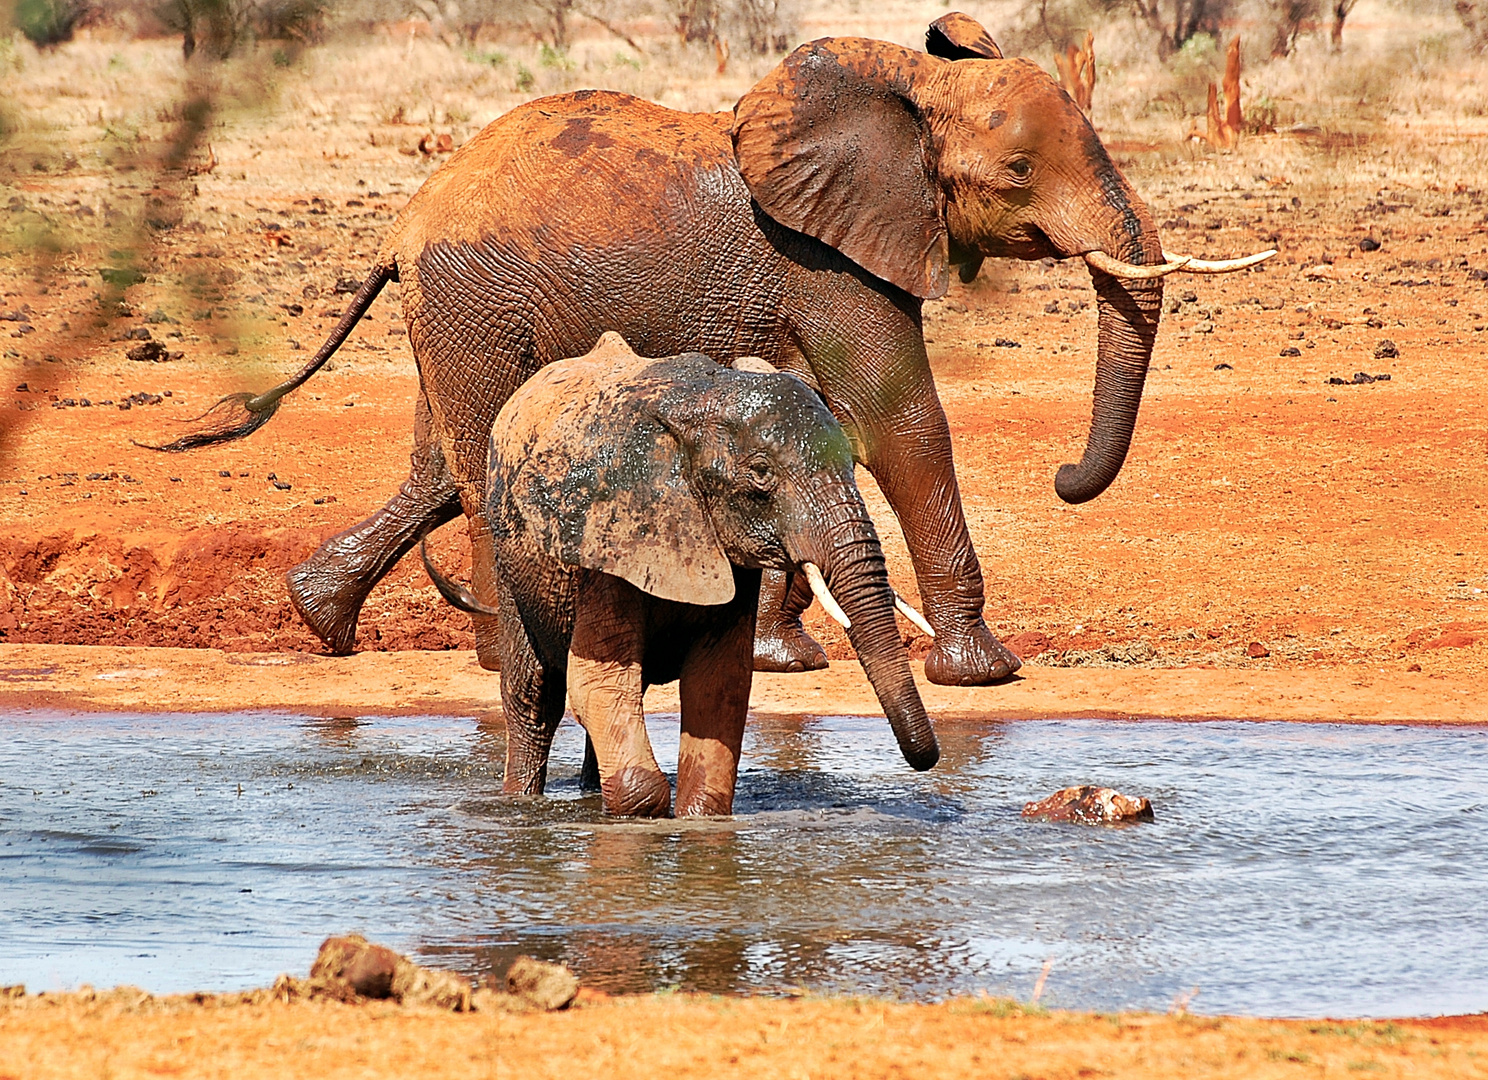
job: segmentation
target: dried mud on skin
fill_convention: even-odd
[[[240,1080],[288,1076],[343,1077],[563,1077],[599,1075],[625,1080],[686,1073],[768,1078],[784,1076],[998,1078],[1099,1076],[1159,1080],[1337,1075],[1483,1076],[1488,1044],[1488,1016],[1386,1021],[1273,1021],[1179,1015],[1053,1013],[1001,999],[958,999],[935,1005],[908,1005],[861,998],[724,999],[687,995],[579,999],[567,1012],[515,1014],[499,1012],[453,1013],[381,1002],[277,1001],[268,992],[152,998],[140,990],[0,998],[0,1076],[36,1078],[110,1075],[121,1078],[229,1073]]]
[[[1151,204],[1169,246],[1206,256],[1276,244],[1283,253],[1263,269],[1215,278],[1173,277],[1133,448],[1120,478],[1098,501],[1062,506],[1051,489],[1056,468],[1078,457],[1088,423],[1096,331],[1090,276],[1079,266],[988,261],[979,279],[924,308],[930,358],[950,421],[962,496],[987,583],[987,621],[1034,665],[1100,667],[1342,668],[1458,677],[1488,671],[1488,517],[1480,483],[1488,409],[1480,372],[1488,335],[1488,209],[1474,152],[1484,133],[1419,125],[1375,129],[1354,140],[1253,136],[1222,158],[1184,148],[1173,131],[1103,132],[1120,165]],[[317,138],[305,139],[292,112],[240,116],[212,136],[216,167],[195,177],[177,222],[157,230],[119,318],[101,317],[103,246],[48,263],[13,253],[1,261],[0,326],[0,642],[215,646],[230,650],[321,649],[291,612],[281,574],[322,540],[377,509],[406,474],[416,380],[393,285],[326,370],[288,400],[274,421],[242,443],[175,456],[154,455],[130,442],[163,440],[226,392],[265,388],[298,366],[334,324],[396,212],[437,163],[369,140],[367,120],[319,116]],[[93,222],[148,207],[149,183],[109,190],[93,130],[79,126],[0,160],[10,224]],[[414,558],[374,591],[363,614],[358,649],[470,648],[468,621],[439,602]],[[891,514],[861,473],[898,591],[917,603],[911,567]],[[469,573],[465,542],[453,525],[434,537],[435,555],[458,576]],[[844,634],[814,607],[806,621],[835,661],[852,656]],[[178,360],[130,361],[145,332]],[[903,623],[912,656],[924,657],[930,641]],[[154,44],[121,46],[135,60]],[[1357,371],[1391,379],[1353,384]]]

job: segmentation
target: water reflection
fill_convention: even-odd
[[[505,734],[491,718],[33,717],[5,718],[0,748],[0,981],[46,986],[127,981],[160,990],[266,984],[280,970],[303,971],[323,935],[355,929],[471,975],[494,980],[520,952],[573,965],[590,985],[621,992],[673,986],[708,992],[776,991],[794,985],[926,999],[981,990],[1027,996],[1044,962],[1054,960],[1044,1000],[1061,1006],[1158,1008],[1197,985],[1201,1009],[1269,1014],[1398,1014],[1488,1008],[1488,932],[1478,901],[1488,883],[1488,746],[1484,730],[1089,722],[941,725],[942,764],[926,775],[907,769],[882,718],[774,717],[750,723],[734,819],[621,824],[603,819],[598,798],[577,790],[583,732],[565,724],[555,745],[549,799],[509,799],[499,795]],[[1061,786],[1095,780],[1151,796],[1159,817],[1155,825],[1112,832],[1021,821],[1021,803]],[[675,765],[677,717],[653,717],[650,734],[664,769]]]

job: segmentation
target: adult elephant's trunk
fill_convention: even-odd
[[[1163,294],[1162,277],[1146,280],[1115,276],[1092,264],[1091,273],[1098,304],[1098,349],[1092,419],[1085,451],[1080,463],[1061,465],[1054,485],[1061,500],[1079,504],[1099,496],[1116,479],[1128,452],[1141,400],[1159,321]],[[1164,262],[1160,239],[1148,209],[1112,168],[1114,183],[1105,184],[1103,210],[1108,217],[1114,209],[1117,215],[1102,251],[1125,263],[1154,268]]]
[[[934,731],[921,701],[895,620],[893,591],[890,587],[884,557],[874,527],[864,511],[860,518],[815,530],[821,541],[811,546],[825,553],[821,563],[826,583],[849,622],[848,635],[907,761],[915,770],[927,770],[938,762],[939,750]]]

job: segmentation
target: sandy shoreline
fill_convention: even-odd
[[[492,1076],[645,1078],[689,1072],[736,1077],[1139,1077],[1143,1080],[1311,1075],[1484,1076],[1488,1016],[1388,1021],[1304,1021],[1175,1015],[1048,1012],[999,999],[960,999],[926,1006],[862,998],[723,998],[681,994],[618,997],[557,1014],[443,1013],[380,1002],[347,1005],[331,1002],[235,1002],[232,995],[150,999],[137,992],[105,995],[52,995],[0,1002],[0,1075],[27,1077],[205,1075],[256,1077]]]
[[[198,712],[281,710],[312,715],[455,714],[499,710],[498,676],[480,669],[470,652],[372,652],[337,658],[297,652],[231,653],[210,649],[45,645],[0,645],[0,710]],[[1057,668],[1026,666],[1015,681],[997,687],[943,687],[929,684],[915,665],[926,706],[935,720],[1085,718],[1285,721],[1467,725],[1488,723],[1474,680],[1367,668],[1290,670]],[[756,674],[751,709],[757,715],[874,715],[880,709],[858,665],[838,661],[828,671],[795,675]],[[647,696],[648,712],[676,711],[676,686],[656,687]]]

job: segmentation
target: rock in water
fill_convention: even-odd
[[[507,973],[507,991],[532,1009],[554,1011],[566,1008],[573,1000],[579,990],[579,979],[563,965],[547,963],[520,955],[512,964]]]
[[[1021,816],[1059,822],[1073,822],[1085,824],[1115,824],[1155,820],[1149,799],[1128,796],[1109,788],[1084,785],[1059,790],[1042,800],[1026,803]]]

